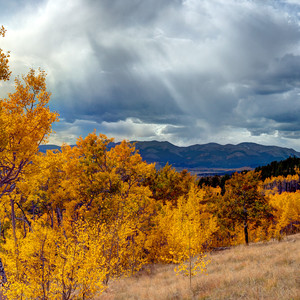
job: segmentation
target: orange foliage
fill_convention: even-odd
[[[0,195],[13,190],[15,186],[15,183],[23,170],[30,162],[37,151],[40,144],[47,141],[47,138],[51,131],[51,124],[56,121],[58,117],[57,113],[50,111],[48,104],[50,97],[50,93],[46,91],[46,76],[45,72],[41,71],[37,74],[33,69],[25,76],[23,76],[23,84],[18,77],[15,81],[16,91],[8,96],[8,99],[0,99],[0,127],[1,131],[0,148]]]

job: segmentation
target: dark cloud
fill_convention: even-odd
[[[286,138],[295,146],[299,130],[298,116],[300,111],[300,52],[299,7],[294,1],[265,1],[205,0],[201,1],[157,0],[148,1],[136,0],[125,1],[121,0],[111,1],[82,0],[66,1],[63,6],[59,0],[28,2],[32,9],[31,14],[21,1],[8,1],[4,6],[12,33],[11,39],[7,38],[7,47],[15,53],[16,70],[23,65],[41,66],[48,71],[49,86],[53,93],[52,107],[60,112],[63,121],[56,128],[56,140],[71,139],[77,134],[85,134],[94,128],[107,134],[130,139],[156,139],[185,144],[214,141],[228,143],[247,141],[286,144]],[[27,11],[25,16],[22,6]]]
[[[251,85],[254,93],[263,95],[274,94],[281,94],[294,89],[300,87],[300,56],[291,54],[287,54],[282,57],[274,59],[260,76],[254,80],[246,82]]]

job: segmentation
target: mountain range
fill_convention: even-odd
[[[156,163],[157,168],[163,167],[167,162],[178,170],[186,169],[191,172],[199,175],[220,174],[230,173],[244,169],[252,169],[258,166],[262,166],[274,161],[278,161],[283,160],[291,156],[300,157],[300,152],[295,151],[294,149],[275,146],[266,146],[254,143],[241,143],[237,145],[228,144],[222,145],[216,143],[200,144],[184,147],[177,146],[168,142],[150,141],[134,142],[136,147],[143,159],[149,163]],[[43,152],[49,149],[60,149],[60,147],[55,145],[42,145],[39,150]],[[113,147],[117,144],[113,143],[109,147]]]

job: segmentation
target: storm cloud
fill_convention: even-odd
[[[61,114],[61,122],[54,126],[56,133],[51,138],[52,143],[66,142],[73,143],[79,135],[86,135],[94,129],[117,139],[142,140],[166,140],[181,145],[210,142],[233,143],[248,141],[293,147],[300,151],[300,117],[300,1],[200,0],[127,0],[85,0],[1,1],[0,21],[8,30],[6,38],[1,40],[1,48],[12,50],[11,66],[15,74],[25,73],[30,67],[41,67],[48,72],[48,86],[52,93],[51,107]]]

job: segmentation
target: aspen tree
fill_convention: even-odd
[[[50,111],[48,105],[50,98],[50,94],[46,89],[46,75],[44,71],[35,72],[32,68],[27,75],[20,78],[15,78],[15,92],[8,95],[8,97],[0,100],[0,200],[6,194],[13,192],[20,177],[25,168],[29,165],[33,157],[37,152],[40,144],[47,141],[47,138],[51,131],[51,127],[52,123],[58,120],[58,114]],[[0,80],[4,81],[9,80],[11,74],[8,64],[9,53],[5,54],[0,48]],[[11,197],[11,209],[12,223],[15,233],[15,218],[14,201]],[[3,281],[7,281],[1,259],[0,258],[0,275]],[[6,31],[3,25],[0,29],[0,36],[4,37]]]
[[[205,210],[205,206],[201,202],[203,201],[204,191],[192,185],[187,197],[182,196],[179,198],[176,208],[169,203],[163,208],[162,213],[157,216],[158,227],[156,232],[158,236],[154,238],[154,242],[152,246],[159,245],[158,248],[152,250],[157,252],[157,259],[169,263],[174,263],[179,264],[175,269],[176,272],[184,274],[188,276],[191,284],[191,278],[199,272],[205,272],[205,267],[208,262],[204,260],[205,256],[202,252],[205,244],[210,242],[213,234],[218,230],[215,218]],[[159,242],[155,242],[155,238],[159,238]]]
[[[274,233],[276,237],[280,239],[281,235],[286,232],[293,231],[297,232],[300,228],[300,191],[296,191],[295,193],[290,193],[286,192],[279,194],[269,195],[269,202],[271,206],[275,209],[274,216],[275,214],[275,220],[276,224],[274,229],[275,231]]]

